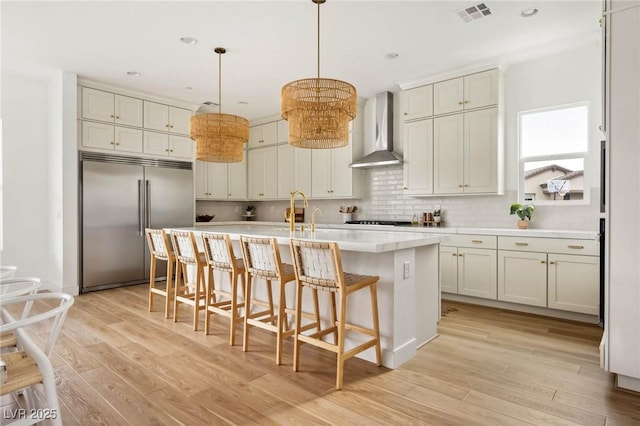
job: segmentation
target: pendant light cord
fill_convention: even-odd
[[[317,2],[317,71],[318,81],[320,78],[320,2]]]
[[[221,59],[222,53],[220,52],[218,53],[219,59],[219,87],[218,85],[219,93],[219,103],[218,101],[219,109],[219,114],[221,114]]]

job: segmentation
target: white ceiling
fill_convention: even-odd
[[[289,81],[316,76],[316,5],[309,0],[271,1],[235,1],[198,2],[35,2],[21,1],[1,3],[2,71],[27,73],[38,78],[48,78],[52,70],[76,72],[80,77],[195,104],[218,99],[218,59],[212,48],[222,46],[228,50],[222,59],[222,94],[223,112],[242,115],[251,120],[278,114],[281,87]],[[399,84],[408,83],[472,64],[489,63],[506,63],[590,40],[598,35],[601,0],[576,1],[488,0],[484,2],[492,11],[492,15],[466,24],[453,11],[482,1],[364,1],[328,0],[321,8],[321,77],[336,78],[353,83],[363,99],[385,90],[397,90]],[[541,10],[532,18],[520,18],[519,11],[534,6]],[[198,44],[188,46],[178,41],[182,35],[197,38]],[[126,76],[128,70],[142,73],[140,78]],[[399,53],[396,59],[386,59],[385,55],[392,52]]]

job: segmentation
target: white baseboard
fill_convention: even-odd
[[[620,388],[640,393],[640,378],[636,378],[622,375],[617,375],[617,387]]]

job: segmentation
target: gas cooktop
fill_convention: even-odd
[[[379,225],[398,226],[402,226],[411,225],[410,221],[383,220],[368,219],[370,220],[355,220],[344,222],[347,224],[373,225]]]

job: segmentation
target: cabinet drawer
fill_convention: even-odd
[[[501,235],[498,239],[498,248],[501,250],[512,250],[536,252],[544,252],[581,255],[599,255],[599,242],[594,240],[564,239],[527,237],[502,237]]]
[[[471,248],[477,248],[496,249],[497,245],[497,236],[482,235],[460,234],[452,234],[447,242],[440,244],[446,246],[466,247]]]

